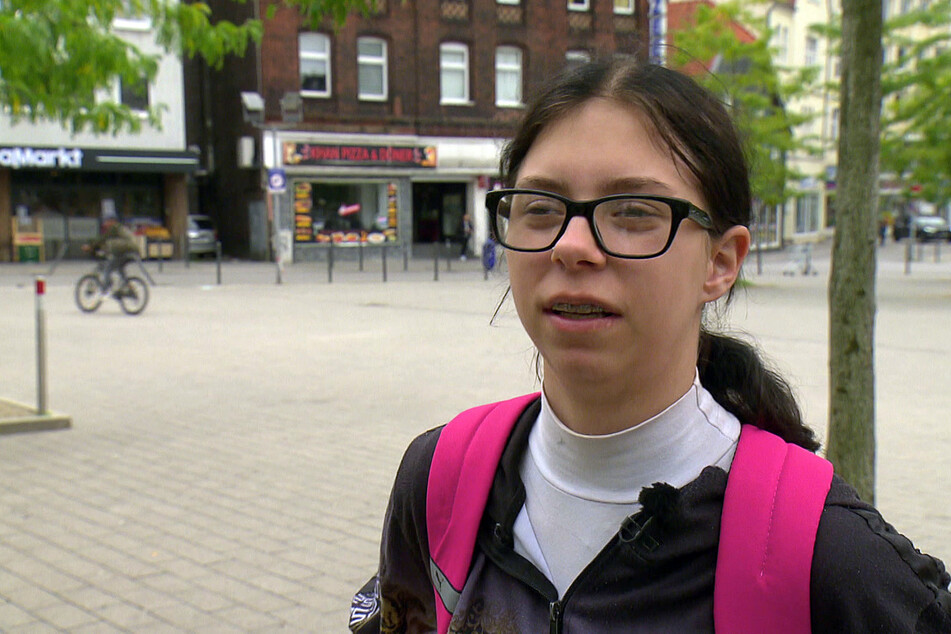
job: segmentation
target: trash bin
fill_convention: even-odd
[[[17,250],[17,258],[19,262],[31,262],[40,263],[40,247],[37,245],[18,245]]]

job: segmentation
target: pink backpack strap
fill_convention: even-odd
[[[834,472],[831,463],[801,447],[786,442],[779,437],[750,425],[744,425],[730,472],[723,506],[715,582],[714,607],[715,631],[733,634],[806,634],[811,631],[810,576],[816,533]]]
[[[468,410],[460,414],[444,427],[437,442],[429,475],[427,494],[426,517],[430,555],[430,571],[436,597],[437,626],[440,634],[447,632],[450,620],[469,572],[479,528],[499,461],[513,427],[519,416],[540,394],[534,393]]]

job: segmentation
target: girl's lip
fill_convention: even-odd
[[[559,309],[571,306],[577,307],[583,311],[590,312],[599,308],[607,317],[613,317],[620,316],[620,311],[608,303],[592,297],[572,297],[558,296],[546,302],[544,306],[545,312],[549,313],[558,314]]]

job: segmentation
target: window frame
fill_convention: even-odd
[[[152,29],[152,22],[151,17],[146,14],[133,11],[132,3],[128,0],[120,0],[121,6],[112,24],[117,30],[136,31],[142,32]]]
[[[590,11],[590,0],[567,0],[567,9],[570,11],[585,12]]]
[[[817,66],[819,63],[819,39],[810,35],[805,37],[804,50],[804,66],[808,67]]]
[[[300,31],[298,35],[298,78],[301,97],[328,98],[332,96],[332,39],[325,33],[314,31]],[[320,90],[305,89],[303,83],[303,63],[305,59],[324,62],[326,89],[322,91]],[[303,44],[305,36],[316,36],[326,43],[326,51],[305,50]]]
[[[516,46],[510,45],[500,45],[496,47],[495,56],[495,105],[498,107],[520,107],[524,105],[523,98],[524,64],[524,53],[522,49]],[[517,94],[515,100],[502,99],[499,89],[500,85],[499,81],[500,77],[503,73],[513,74],[517,76]],[[500,53],[515,53],[517,56],[517,64],[500,65]]]
[[[635,6],[634,0],[613,0],[614,4],[613,9],[614,14],[619,15],[633,15],[635,10]],[[628,6],[623,6],[619,7],[618,4],[619,1],[624,3]]]
[[[469,46],[462,42],[442,42],[439,46],[439,68],[440,94],[439,101],[440,105],[471,105],[470,78],[470,67]],[[443,75],[447,71],[461,71],[463,75],[463,97],[447,97]],[[463,53],[463,62],[459,64],[447,64],[443,53]]]
[[[357,96],[360,101],[374,101],[379,102],[388,100],[388,44],[385,39],[377,36],[359,36],[357,40]],[[370,93],[364,93],[360,75],[361,69],[367,66],[373,66],[381,68],[382,74],[382,91],[380,94]],[[367,56],[360,52],[360,46],[361,42],[370,42],[380,44],[382,53],[380,57]]]
[[[134,113],[139,116],[144,118],[148,116],[149,111],[152,107],[151,92],[151,84],[145,76],[141,76],[141,82],[143,83],[145,91],[144,97],[145,101],[145,107],[141,108],[128,104],[123,98],[123,87],[125,83],[122,77],[117,77],[115,82],[113,96],[117,104],[128,107]]]

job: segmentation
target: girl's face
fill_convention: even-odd
[[[735,227],[716,238],[689,219],[683,221],[669,250],[661,256],[644,260],[626,260],[605,255],[598,247],[586,219],[575,216],[551,251],[536,253],[507,252],[513,298],[522,323],[543,357],[546,395],[555,402],[559,391],[583,387],[589,396],[637,398],[641,391],[657,401],[658,412],[685,392],[694,378],[702,307],[728,291],[736,277],[750,240],[744,227]],[[581,201],[619,193],[648,194],[685,199],[706,210],[706,206],[688,170],[674,161],[668,149],[658,147],[646,118],[637,109],[606,98],[593,98],[553,122],[536,139],[518,171],[516,187],[550,191]],[[562,309],[574,306],[594,306],[581,314]]]

